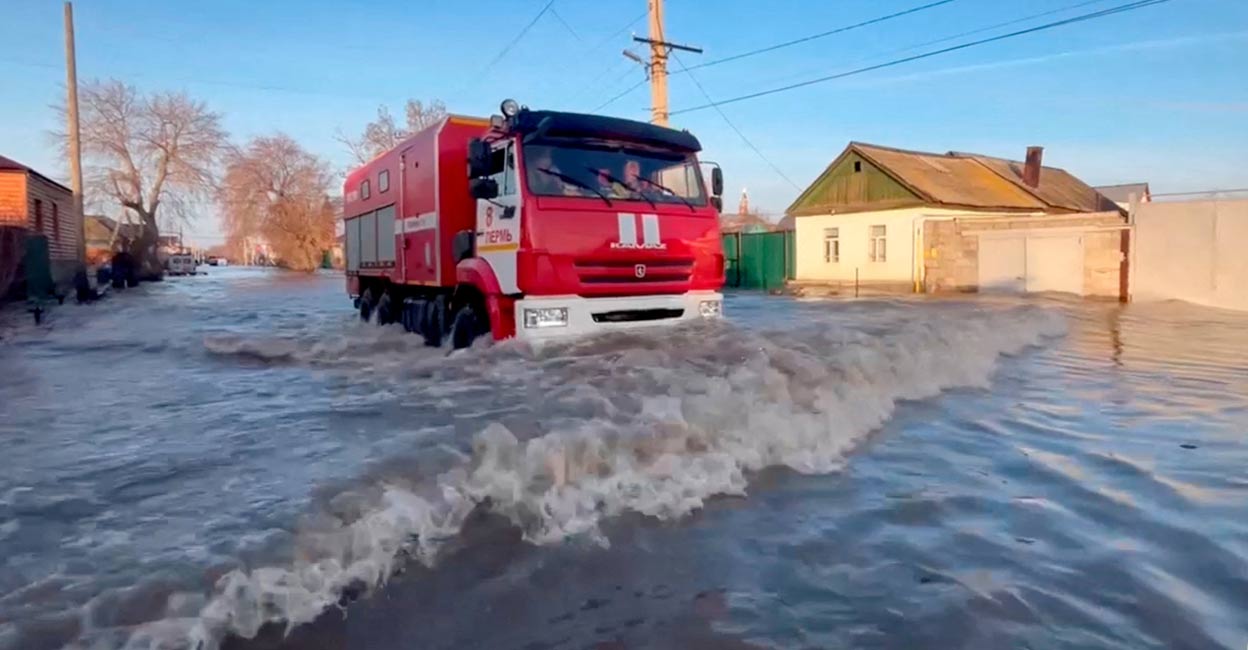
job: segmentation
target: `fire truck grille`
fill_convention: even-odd
[[[582,260],[575,263],[575,269],[582,284],[660,284],[685,283],[689,281],[693,270],[693,260],[688,258],[670,259],[656,260],[627,260]]]
[[[650,321],[680,318],[684,313],[684,309],[676,308],[656,308],[652,309],[624,310],[596,313],[592,314],[592,319],[598,323],[613,323]]]

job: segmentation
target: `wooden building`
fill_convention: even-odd
[[[82,217],[76,213],[71,189],[29,167],[0,155],[0,227],[24,229],[27,234],[41,234],[47,237],[54,279],[59,284],[67,284],[80,264]],[[16,260],[0,260],[5,263],[16,264]],[[6,257],[14,253],[8,251]]]

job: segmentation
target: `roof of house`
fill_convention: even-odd
[[[72,193],[72,190],[61,183],[43,174],[32,168],[0,154],[0,171],[22,171],[38,177],[67,191]]]
[[[113,231],[118,228],[116,220],[103,215],[87,215],[85,219],[86,239],[89,245],[113,241]],[[137,224],[122,223],[118,232],[118,239],[134,240],[141,234],[141,226]]]
[[[1117,203],[1128,203],[1132,194],[1144,199],[1150,196],[1150,188],[1147,182],[1134,183],[1100,186],[1093,188],[1104,196]]]
[[[853,152],[868,160],[886,174],[927,203],[960,208],[1023,210],[1062,212],[1091,212],[1117,209],[1113,203],[1071,174],[1058,167],[1042,166],[1039,185],[1033,188],[1023,183],[1022,174],[1024,163],[995,157],[953,151],[942,154],[900,149],[852,141],[820,177],[830,173],[844,157]],[[790,213],[805,199],[808,189],[789,208]]]
[[[774,228],[774,224],[761,216],[756,214],[720,214],[720,231],[726,233],[748,231],[748,232],[759,231],[769,231]]]

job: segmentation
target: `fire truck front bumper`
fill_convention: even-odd
[[[600,298],[585,298],[577,296],[553,296],[527,297],[515,302],[516,337],[526,340],[543,340],[595,333],[633,329],[720,318],[723,313],[723,296],[717,292],[689,292],[678,295],[637,296]]]

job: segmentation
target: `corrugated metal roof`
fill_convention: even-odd
[[[959,208],[1054,212],[1094,212],[1118,209],[1114,202],[1071,174],[1060,168],[1043,166],[1038,187],[1030,188],[1022,180],[1023,162],[988,156],[953,151],[942,154],[900,149],[852,141],[837,160],[842,160],[848,152],[853,151],[871,162],[925,201],[932,204]],[[835,163],[823,174],[830,173]]]
[[[1076,212],[1090,212],[1110,210],[1116,210],[1117,206],[1112,201],[1101,195],[1094,189],[1063,169],[1042,165],[1038,186],[1033,188],[1024,184],[1022,174],[1025,163],[1000,158],[971,154],[958,154],[951,151],[951,155],[969,155],[1012,183],[1037,197],[1049,206]]]
[[[939,154],[904,150],[861,143],[851,143],[850,147],[876,164],[899,181],[923,197],[935,203],[969,207],[1043,210],[1047,207],[1044,202],[986,166],[974,157],[954,154]]]

